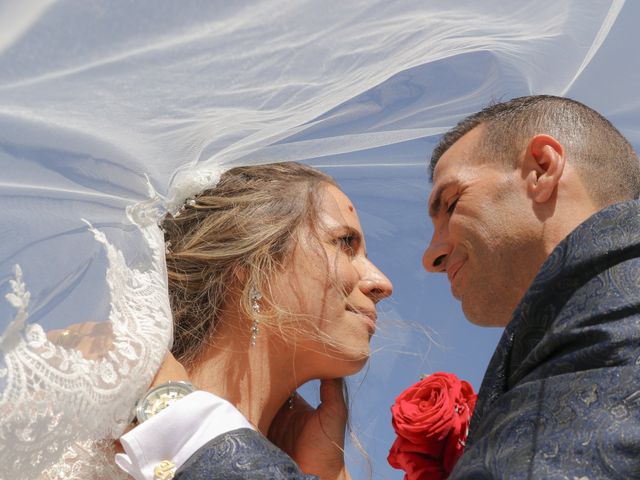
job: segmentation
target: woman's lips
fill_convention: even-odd
[[[376,329],[377,313],[373,310],[365,309],[359,309],[355,307],[347,307],[347,311],[355,314],[363,318],[367,324],[369,330],[372,335]]]

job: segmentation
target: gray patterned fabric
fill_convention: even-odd
[[[640,478],[640,201],[629,201],[602,210],[582,224],[560,243],[547,260],[517,308],[501,339],[490,363],[481,388],[466,451],[450,478],[455,479],[554,479],[581,480],[607,478],[623,479]]]
[[[304,474],[289,456],[270,442],[260,433],[250,429],[238,429],[226,433],[215,438],[199,449],[176,473],[174,480],[318,480],[317,476]]]

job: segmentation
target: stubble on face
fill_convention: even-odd
[[[437,239],[440,243],[438,253],[445,255],[443,268],[448,271],[454,296],[460,300],[466,317],[473,323],[483,326],[507,326],[515,309],[547,255],[541,254],[540,227],[533,214],[524,183],[518,171],[491,160],[481,161],[482,129],[474,129],[453,145],[441,158],[434,174],[434,187],[431,202],[436,203],[440,194],[444,208],[431,212]],[[454,276],[449,268],[455,272],[461,258],[465,261]],[[455,209],[448,212],[445,207],[456,201]]]

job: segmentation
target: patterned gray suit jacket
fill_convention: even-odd
[[[454,479],[556,479],[579,480],[610,478],[621,479],[640,478],[640,201],[630,201],[604,209],[582,224],[557,246],[545,263],[517,308],[499,343],[483,380],[466,450],[450,477]]]
[[[215,438],[199,449],[176,473],[174,480],[319,480],[316,476],[304,474],[289,456],[266,439],[263,435],[251,429],[238,429],[226,433]]]

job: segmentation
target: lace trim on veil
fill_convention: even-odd
[[[0,364],[0,384],[4,383],[0,404],[0,416],[3,420],[0,436],[0,464],[3,468],[2,478],[63,478],[67,479],[112,478],[120,474],[114,464],[111,442],[97,440],[118,437],[129,422],[133,406],[143,392],[161,361],[171,337],[171,317],[165,270],[163,236],[152,215],[139,215],[149,209],[143,208],[130,212],[152,251],[152,262],[147,271],[129,268],[122,253],[109,242],[103,232],[88,225],[96,240],[104,246],[108,262],[106,277],[110,294],[109,322],[113,341],[109,350],[100,359],[86,359],[78,350],[65,348],[49,341],[43,328],[35,323],[27,324],[30,295],[19,266],[15,265],[15,279],[10,282],[12,292],[5,297],[18,312],[0,340],[0,352],[4,358],[4,365]]]
[[[104,440],[98,441],[77,442],[66,449],[61,458],[55,465],[48,469],[40,476],[38,480],[85,480],[89,479],[120,480],[129,480],[133,478],[117,467],[113,461],[116,452],[112,441]]]

